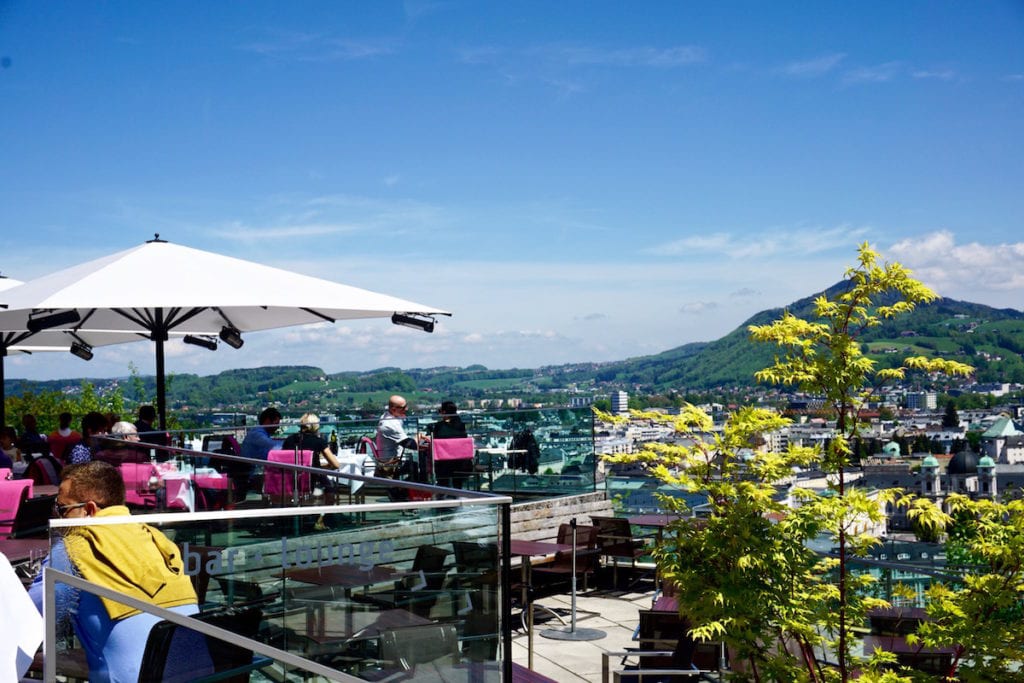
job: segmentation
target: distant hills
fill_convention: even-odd
[[[723,387],[753,386],[753,372],[770,364],[776,348],[750,341],[746,328],[752,324],[765,324],[781,316],[782,307],[757,313],[729,334],[712,342],[689,343],[657,354],[612,362],[571,364],[530,369],[493,370],[480,366],[415,369],[383,368],[366,372],[346,372],[328,375],[322,369],[305,366],[268,367],[226,371],[213,376],[173,375],[168,392],[172,405],[209,408],[237,406],[241,396],[260,405],[271,399],[299,407],[306,403],[322,407],[327,405],[340,412],[380,406],[385,395],[395,392],[435,399],[513,395],[524,398],[572,388],[605,391],[619,388],[647,393],[705,391]],[[872,356],[882,365],[892,365],[906,355],[942,354],[975,365],[977,382],[1024,382],[1024,312],[943,298],[865,333],[861,340]],[[23,390],[65,390],[80,380],[38,382],[7,380],[8,395],[17,395]],[[793,302],[787,309],[799,317],[812,318],[815,295]],[[132,383],[121,380],[120,385],[127,397],[134,400]],[[145,392],[152,395],[153,379],[144,377]],[[825,292],[833,297],[846,283],[839,283]],[[90,380],[100,388],[118,380]]]
[[[1024,382],[1024,311],[997,308],[941,297],[931,304],[918,307],[912,312],[867,331],[861,338],[871,356],[883,365],[891,366],[907,355],[943,355],[971,364],[976,368],[975,380],[981,382]],[[756,314],[730,333],[714,342],[687,344],[661,353],[606,364],[593,374],[601,382],[643,387],[655,391],[670,389],[704,390],[719,387],[752,385],[754,372],[770,364],[777,349],[770,345],[751,341],[747,331],[748,325],[762,325],[778,319],[786,309],[800,318],[813,319],[813,303],[819,293],[799,300],[787,307],[766,310]],[[846,288],[842,281],[825,291],[831,298]]]

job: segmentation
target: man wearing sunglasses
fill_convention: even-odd
[[[408,408],[406,399],[398,395],[394,395],[389,398],[387,411],[380,417],[378,424],[378,444],[379,450],[378,457],[382,463],[398,460],[400,448],[413,449],[417,448],[416,440],[408,436],[404,427],[404,421]]]
[[[157,529],[141,523],[72,526],[63,528],[42,565],[50,567],[184,615],[191,615],[198,611],[196,594],[184,569],[179,549]],[[137,681],[149,630],[161,618],[58,582],[55,586],[58,629],[71,625],[86,652],[91,682]],[[54,517],[64,519],[127,517],[130,513],[125,504],[125,486],[118,469],[101,460],[65,467],[54,506]],[[31,584],[29,593],[41,613],[43,604],[42,571]]]

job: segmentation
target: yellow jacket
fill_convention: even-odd
[[[70,560],[84,579],[165,608],[197,603],[197,597],[190,579],[185,573],[179,549],[161,531],[141,523],[72,527],[63,540]],[[116,620],[139,614],[138,610],[106,598],[101,599],[111,619]],[[112,506],[98,511],[96,517],[126,516],[130,514],[127,506]]]

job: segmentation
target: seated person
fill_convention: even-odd
[[[282,417],[279,411],[272,406],[262,410],[258,417],[258,426],[248,431],[240,447],[240,455],[253,460],[266,461],[270,450],[281,448],[281,441],[272,437],[279,427]],[[263,469],[261,465],[247,465],[235,463],[229,469],[229,474],[232,478],[236,500],[243,500],[249,490],[260,491],[263,485]]]
[[[116,439],[125,441],[101,440],[101,449],[93,455],[93,459],[107,462],[115,466],[125,463],[141,463],[148,462],[150,458],[149,452],[133,445],[140,441],[135,425],[129,422],[122,421],[114,424],[109,434]]]
[[[400,448],[409,449],[417,449],[417,442],[406,433],[403,421],[407,411],[407,401],[399,395],[394,395],[389,398],[387,411],[379,418],[377,430],[378,460],[382,463],[396,463],[400,458]]]
[[[36,418],[33,414],[27,413],[22,416],[23,429],[17,444],[18,448],[26,458],[31,459],[32,456],[50,454],[50,448],[45,436],[39,433]]]
[[[0,467],[13,469],[14,463],[24,463],[20,449],[16,446],[17,435],[16,431],[13,427],[5,426],[0,431]]]
[[[42,564],[184,615],[198,613],[197,598],[191,582],[185,573],[179,548],[157,529],[141,523],[69,527],[54,539],[50,554]],[[58,582],[55,588],[58,629],[70,624],[85,651],[89,667],[89,680],[93,682],[137,681],[149,631],[161,618]],[[118,469],[104,462],[92,461],[65,467],[55,504],[55,515],[64,518],[101,518],[130,515],[125,503],[124,483]],[[41,613],[43,608],[42,570],[30,586],[29,594]]]
[[[452,401],[444,401],[441,405],[439,413],[441,418],[438,422],[428,425],[425,429],[427,436],[422,439],[420,445],[421,453],[430,453],[431,440],[435,439],[466,438],[467,432],[465,424],[457,413],[457,405]],[[435,479],[438,485],[456,488],[461,488],[468,475],[467,469],[471,469],[472,465],[459,460],[442,460],[433,462]]]
[[[82,436],[79,432],[71,428],[72,416],[70,412],[62,412],[59,416],[59,425],[58,429],[53,431],[48,437],[51,453],[64,465],[67,460],[66,456],[71,446],[81,441]]]
[[[318,416],[313,413],[306,413],[300,419],[300,431],[289,436],[285,439],[282,445],[282,450],[308,450],[313,452],[312,466],[317,468],[339,470],[340,463],[331,449],[329,442],[319,434],[320,421]]]

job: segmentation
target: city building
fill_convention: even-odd
[[[611,393],[611,412],[614,414],[628,414],[628,393],[624,391],[616,391]]]
[[[908,392],[906,395],[906,404],[908,409],[913,410],[935,410],[937,407],[937,394],[934,392]]]

